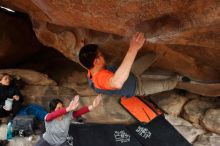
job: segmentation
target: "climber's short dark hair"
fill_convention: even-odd
[[[94,44],[88,44],[83,47],[81,49],[79,53],[79,59],[80,63],[88,69],[90,69],[94,66],[93,63],[98,54],[98,45]]]

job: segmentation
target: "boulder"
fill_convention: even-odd
[[[208,133],[206,134],[200,135],[197,139],[193,144],[193,146],[219,146],[220,144],[220,135],[219,135],[212,133]]]
[[[184,106],[183,111],[183,115],[184,119],[188,120],[189,121],[194,123],[199,124],[205,113],[208,109],[218,107],[219,105],[219,100],[210,98],[208,99],[209,98],[204,99],[206,98],[201,99],[202,98],[198,99],[194,99],[190,101]]]
[[[204,127],[210,131],[215,133],[220,134],[220,108],[216,108],[218,109],[210,109],[206,111],[204,117],[202,118],[201,123]]]
[[[41,105],[47,109],[48,110],[49,110],[48,107],[50,101],[54,98],[58,98],[62,100],[64,102],[65,106],[68,106],[70,101],[71,100],[72,100],[75,95],[77,95],[76,91],[75,91],[72,89],[67,88],[58,86],[25,86],[21,91],[22,95],[24,96],[24,100],[26,104],[31,103],[36,103]]]
[[[187,121],[179,117],[175,117],[171,115],[165,115],[165,118],[176,128],[178,132],[182,134],[190,143],[193,143],[199,135],[206,133],[206,132],[201,126],[197,125],[193,125]]]
[[[169,92],[165,92],[157,94],[152,96],[152,100],[163,110],[167,113],[171,115],[176,116],[180,115],[181,112],[184,104],[187,102],[188,98],[184,96],[179,95],[172,91],[167,91]]]

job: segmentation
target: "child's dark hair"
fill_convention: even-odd
[[[56,99],[52,99],[49,104],[49,108],[50,112],[54,111],[58,103],[64,104],[62,103],[64,102],[59,99],[57,97]]]
[[[10,74],[6,73],[1,73],[0,76],[0,80],[5,76],[9,76],[9,77],[11,81],[12,76]]]
[[[93,67],[93,63],[98,54],[98,45],[94,44],[88,44],[83,47],[81,49],[79,53],[79,59],[83,66],[84,66],[88,69],[91,69]]]

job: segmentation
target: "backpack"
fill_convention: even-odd
[[[17,116],[13,119],[13,126],[12,124],[13,134],[15,137],[16,135],[23,136],[30,136],[32,133],[33,135],[33,133],[36,128],[36,123],[35,116],[31,115],[19,116],[21,115]]]

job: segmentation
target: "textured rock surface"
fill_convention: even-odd
[[[213,133],[209,133],[207,134],[206,134],[199,136],[197,140],[193,145],[194,146],[219,146],[220,144],[220,135],[218,135]]]
[[[77,54],[76,54],[81,46],[82,46],[81,41],[82,39],[80,34],[84,32],[83,30],[74,30],[76,29],[70,30],[51,24],[47,24],[46,22],[39,22],[32,20],[34,21],[33,25],[35,33],[38,38],[44,45],[55,48],[67,57],[72,59],[73,60],[78,61]]]
[[[48,110],[49,110],[49,108],[48,106],[50,101],[54,98],[58,98],[62,100],[67,107],[70,101],[76,94],[76,92],[72,89],[67,88],[58,86],[48,86],[44,85],[46,86],[25,86],[21,91],[21,92],[24,96],[25,100],[25,103],[35,103],[39,104],[43,106]]]
[[[71,59],[76,61],[78,50],[80,46],[80,41],[85,39],[87,43],[97,43],[105,47],[105,52],[110,55],[114,55],[115,58],[120,60],[122,55],[128,44],[128,37],[137,30],[145,32],[148,39],[151,43],[147,43],[144,48],[145,51],[152,50],[162,55],[159,60],[155,63],[153,67],[165,69],[177,72],[185,75],[195,80],[206,82],[220,82],[220,75],[219,71],[220,65],[218,59],[220,57],[219,44],[220,3],[218,0],[202,1],[198,0],[192,1],[168,0],[168,1],[159,0],[153,1],[144,1],[140,0],[134,1],[113,0],[103,1],[89,1],[85,0],[73,1],[67,0],[63,1],[55,0],[38,0],[22,1],[18,0],[10,1],[1,0],[0,4],[10,8],[28,13],[32,20],[34,29],[39,40],[46,45],[54,47]]]
[[[207,111],[206,112],[202,120],[202,123],[206,129],[207,129],[218,134],[220,134],[220,108],[216,109],[210,109]]]
[[[39,72],[31,70],[23,69],[2,69],[1,71],[0,69],[0,73],[7,73],[17,78],[22,80],[26,83],[30,85],[56,85],[56,82],[53,80],[49,78],[48,77],[46,74],[43,74]]]
[[[177,88],[184,89],[188,89],[190,92],[198,94],[205,96],[211,96],[216,97],[220,96],[220,83],[201,83],[195,82],[197,83],[190,83],[192,84],[186,83],[179,83],[181,84],[177,85]]]
[[[211,108],[219,107],[219,103],[220,104],[218,99],[195,99],[190,101],[184,106],[183,111],[183,117],[191,122],[199,124],[206,111]]]
[[[178,132],[182,134],[190,143],[193,143],[199,135],[201,135],[205,133],[206,133],[206,131],[202,129],[199,125],[193,125],[187,121],[179,117],[177,117],[169,115],[165,115],[165,118],[176,128]]]
[[[91,112],[85,115],[85,117],[87,120],[87,122],[104,123],[130,123],[135,122],[135,119],[120,105],[118,101],[120,97],[116,96],[103,96],[102,101],[99,107],[96,108],[94,112]],[[95,96],[88,96],[86,97],[82,97],[81,100],[81,104],[83,105],[87,105],[91,104],[95,97]]]
[[[79,95],[85,95],[83,96],[90,95],[96,95],[94,91],[90,88],[86,77],[87,75],[86,71],[78,64],[66,58],[60,53],[57,51],[53,49],[44,49],[35,56],[30,60],[19,66],[19,68],[25,68],[29,70],[35,70],[39,72],[43,72],[43,73],[48,75],[51,78],[56,81],[58,85],[63,87],[70,88],[76,90]]]
[[[0,60],[0,68],[7,67],[11,65],[14,65],[23,61],[38,51],[41,47],[42,46],[38,41],[31,27],[31,21],[30,21],[28,16],[26,15],[18,15],[20,14],[14,15],[9,15],[6,13],[2,12],[2,10],[0,10]]]
[[[182,108],[185,103],[188,99],[187,97],[183,96],[181,96],[177,94],[174,92],[165,92],[157,95],[153,95],[152,100],[163,110],[167,113],[174,116],[179,116],[179,115],[182,110]]]

